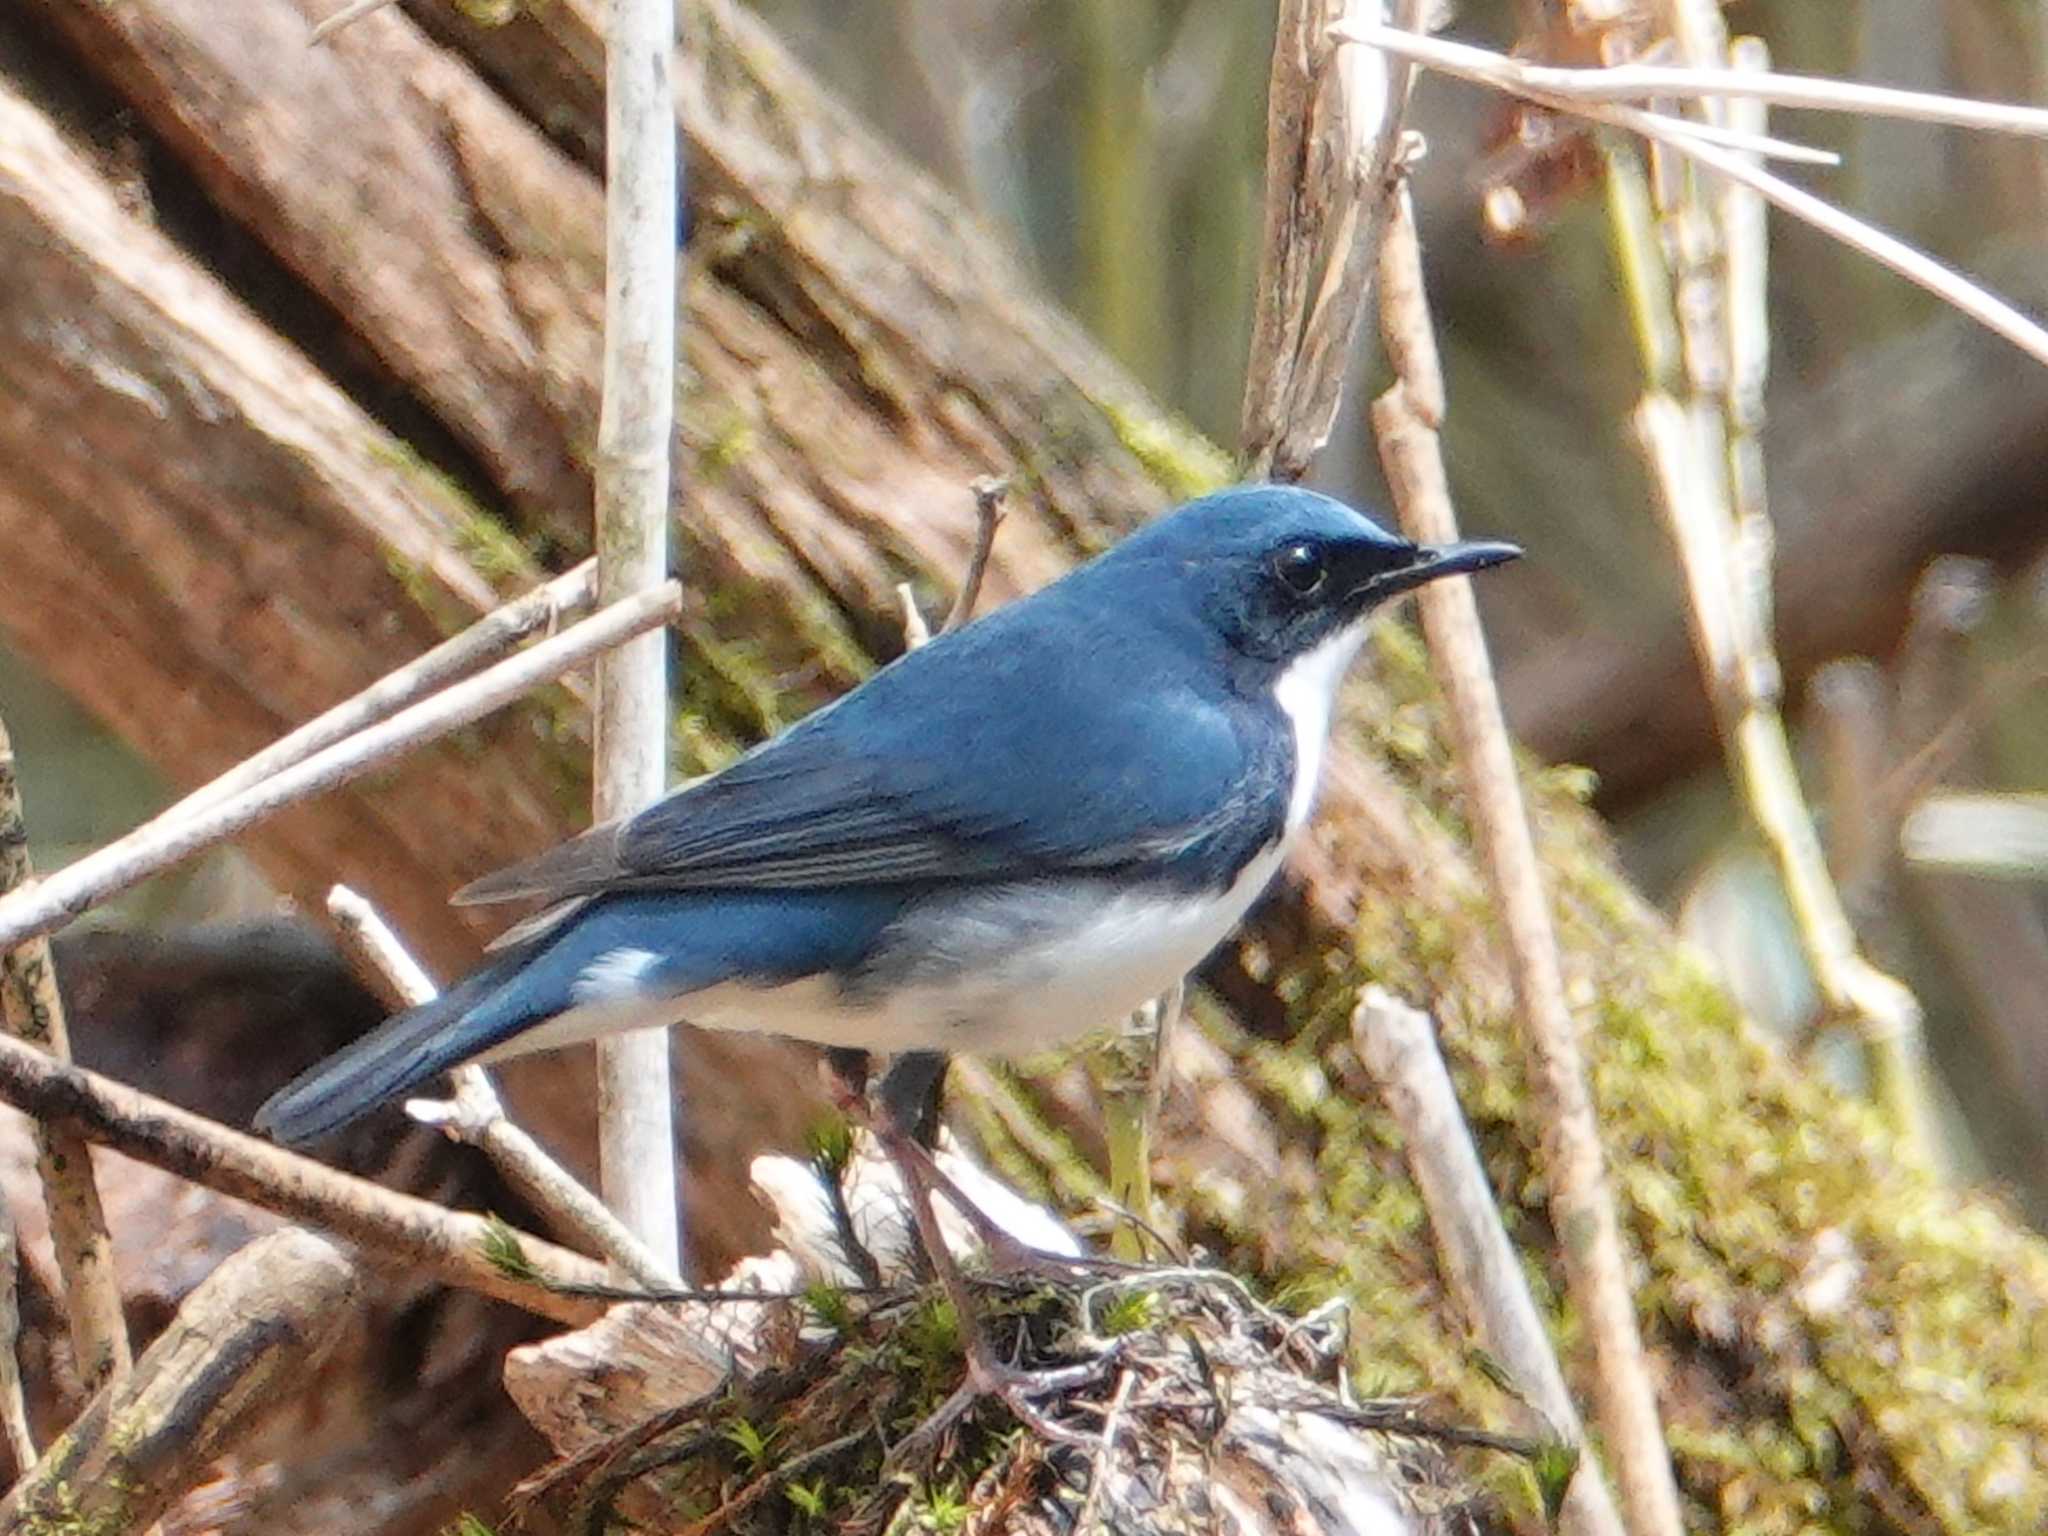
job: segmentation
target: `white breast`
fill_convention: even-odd
[[[1364,639],[1365,626],[1360,624],[1332,635],[1314,649],[1293,660],[1283,671],[1273,686],[1274,699],[1292,723],[1295,735],[1295,770],[1286,823],[1289,837],[1306,824],[1313,807],[1338,692],[1350,664]]]

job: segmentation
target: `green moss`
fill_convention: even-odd
[[[1536,771],[1526,783],[1560,934],[1627,1239],[1645,1263],[1638,1308],[1650,1349],[1720,1383],[1673,1399],[1671,1439],[1694,1516],[1731,1531],[1868,1530],[1878,1500],[1932,1531],[2035,1530],[2048,1523],[2048,1249],[1988,1202],[1934,1184],[1900,1159],[1877,1115],[1786,1060],[1751,1029],[1712,976],[1619,876],[1576,774]],[[1569,1361],[1584,1350],[1554,1251],[1540,1143],[1494,914],[1465,829],[1461,790],[1422,648],[1405,627],[1384,624],[1346,712],[1403,793],[1416,889],[1401,884],[1400,858],[1358,882],[1349,964],[1332,969],[1323,943],[1267,956],[1267,983],[1288,1001],[1290,1039],[1252,1038],[1195,1009],[1236,1084],[1254,1095],[1283,1152],[1279,1170],[1227,1177],[1211,1139],[1166,1141],[1156,1182],[1208,1246],[1277,1287],[1336,1286],[1355,1309],[1353,1370],[1381,1390],[1427,1390],[1481,1421],[1511,1411],[1497,1386],[1471,1363],[1471,1341],[1441,1285],[1424,1207],[1404,1164],[1397,1127],[1375,1100],[1348,1041],[1348,1000],[1371,978],[1430,1008],[1492,1186],[1527,1260],[1533,1291]],[[1079,1154],[1044,1116],[1052,1147],[1003,1148],[1035,1170]],[[1520,1478],[1525,1515],[1538,1520],[1538,1480]],[[986,1112],[954,1097],[980,1135]],[[1849,1266],[1833,1293],[1824,1283],[1828,1264]]]
[[[709,413],[710,419],[699,423],[699,434],[702,438],[696,454],[696,475],[706,485],[716,485],[730,469],[753,452],[757,444],[757,435],[751,419],[742,411],[722,402],[720,408]]]
[[[1170,415],[1145,406],[1135,406],[1120,401],[1098,400],[1093,402],[1121,444],[1136,459],[1150,479],[1177,501],[1188,500],[1222,488],[1239,478],[1239,470],[1230,457],[1187,424]]]
[[[90,1510],[83,1508],[77,1491],[65,1480],[48,1486],[33,1504],[24,1510],[19,1528],[23,1536],[120,1536],[132,1527],[128,1503],[134,1487],[124,1479],[104,1480],[93,1488],[98,1507]],[[110,1499],[103,1496],[109,1492],[116,1496]]]

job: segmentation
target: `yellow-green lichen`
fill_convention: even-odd
[[[1188,424],[1155,408],[1099,399],[1094,403],[1122,446],[1136,459],[1148,477],[1178,502],[1219,490],[1239,478],[1239,467],[1223,452]]]

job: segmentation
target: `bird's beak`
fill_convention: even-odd
[[[1523,552],[1518,546],[1504,542],[1484,541],[1465,541],[1439,546],[1420,546],[1412,563],[1400,569],[1380,575],[1369,585],[1372,599],[1380,600],[1447,576],[1469,574],[1517,559]]]

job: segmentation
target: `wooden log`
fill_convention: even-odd
[[[472,560],[519,588],[537,574],[523,551],[159,233],[124,208],[88,162],[0,75],[0,396],[0,544],[8,554],[0,633],[180,785],[197,785],[426,648],[498,599]],[[275,818],[245,842],[280,888],[310,906],[339,878],[370,892],[429,964],[448,975],[466,968],[497,920],[447,907],[449,889],[574,831],[587,784],[584,710],[555,690],[396,766],[373,781]],[[690,1147],[718,1151],[691,1192],[691,1221],[710,1263],[729,1262],[758,1244],[762,1225],[742,1183],[748,1155],[796,1140],[821,1103],[804,1053],[772,1043],[708,1037],[684,1054],[685,1092],[701,1108],[684,1133]],[[552,1065],[506,1074],[522,1117],[576,1167],[589,1169],[587,1077]],[[797,1085],[758,1104],[711,1087],[753,1072]],[[523,207],[538,208],[549,183],[544,168],[508,159],[505,175],[534,172]],[[595,186],[557,160],[554,169],[597,216]]]
[[[42,115],[1,79],[0,86],[0,366],[0,542],[9,552],[0,626],[17,647],[148,755],[168,747],[166,767],[182,782],[208,778],[440,637],[433,611],[468,617],[496,600],[463,551],[468,513],[460,499],[152,228],[135,219]],[[565,821],[547,765],[503,747],[549,725],[549,714],[534,709],[485,725],[437,766],[431,754],[394,769],[376,789],[326,801],[319,815],[285,815],[252,842],[284,888],[310,889],[343,875],[380,894],[423,949],[448,961],[468,958],[476,939],[440,898],[454,869],[484,870],[559,833]]]
[[[173,1321],[137,1362],[124,1384],[96,1395],[81,1416],[0,1503],[0,1533],[12,1536],[58,1531],[140,1531],[146,1529],[235,1445],[240,1435],[290,1394],[340,1337],[358,1288],[357,1264],[333,1244],[304,1230],[288,1229],[257,1239],[221,1265],[186,1301]]]

